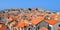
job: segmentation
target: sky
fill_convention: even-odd
[[[60,0],[0,0],[0,10],[1,10],[9,8],[41,8],[46,9],[50,11],[60,11]]]

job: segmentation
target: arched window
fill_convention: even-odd
[[[34,30],[34,28],[30,26],[31,27],[27,27],[27,30]]]
[[[53,26],[52,25],[48,25],[48,29],[51,30],[53,29]]]
[[[51,26],[48,25],[48,29],[51,30]]]
[[[39,30],[40,28],[39,24],[38,26],[37,24],[36,30]]]

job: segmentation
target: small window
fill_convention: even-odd
[[[31,8],[29,8],[29,11],[31,11]]]
[[[8,12],[10,12],[10,9],[8,9]]]
[[[0,16],[0,21],[2,19]]]
[[[60,23],[59,26],[60,28]]]
[[[38,8],[35,9],[38,10]]]
[[[5,11],[2,12],[5,13]]]

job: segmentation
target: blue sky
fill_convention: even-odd
[[[0,0],[0,10],[2,10],[8,8],[41,8],[46,9],[52,11],[60,11],[60,0]]]

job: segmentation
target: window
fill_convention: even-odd
[[[60,23],[59,26],[60,28]]]
[[[1,21],[1,16],[0,19]]]

